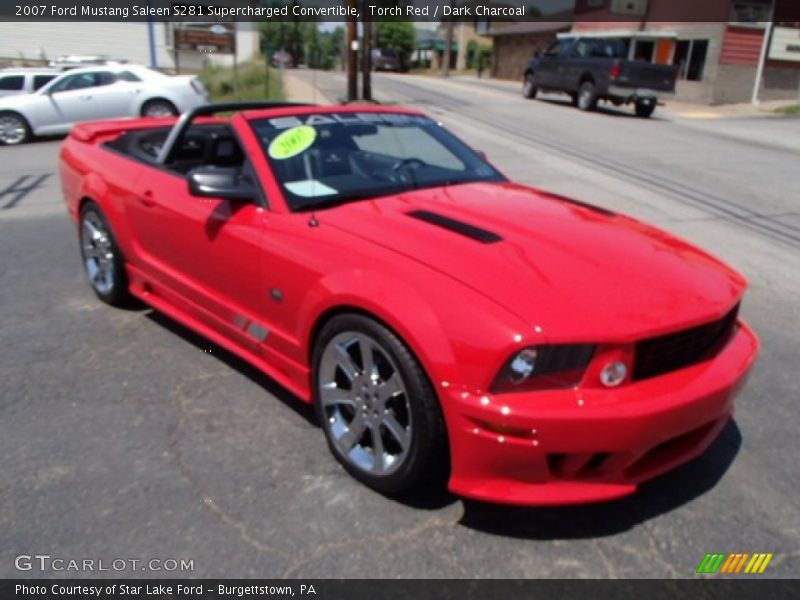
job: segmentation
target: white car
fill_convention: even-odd
[[[0,144],[15,145],[29,141],[33,136],[66,134],[73,124],[86,121],[145,116],[160,117],[175,115],[208,103],[208,94],[199,79],[193,76],[169,76],[142,66],[122,64],[98,66],[67,71],[34,93],[0,98]]]
[[[13,95],[27,94],[36,91],[51,81],[62,72],[54,69],[20,68],[9,68],[7,69],[0,69],[0,98]]]

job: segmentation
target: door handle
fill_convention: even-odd
[[[79,99],[84,100],[90,100],[92,99],[92,95],[83,95],[79,97],[81,98]]]
[[[146,190],[142,195],[138,196],[139,203],[148,208],[154,207],[156,204],[152,191]]]

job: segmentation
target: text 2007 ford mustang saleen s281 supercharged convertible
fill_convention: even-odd
[[[562,504],[608,500],[634,492],[638,484],[702,454],[733,415],[733,401],[756,357],[758,340],[737,314],[746,283],[742,276],[701,250],[641,222],[596,207],[511,182],[443,127],[418,112],[382,107],[274,105],[205,106],[174,120],[133,120],[82,124],[73,129],[61,153],[61,175],[68,209],[78,226],[83,262],[96,295],[114,305],[133,295],[257,366],[305,401],[313,402],[333,455],[355,478],[384,493],[397,493],[446,473],[453,493],[481,500],[528,505]]]

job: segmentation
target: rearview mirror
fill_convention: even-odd
[[[256,196],[256,191],[253,183],[241,177],[241,169],[234,167],[199,167],[189,172],[188,177],[189,194],[199,197],[220,198],[229,200],[246,201],[254,200]]]

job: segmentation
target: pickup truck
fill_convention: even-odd
[[[627,60],[627,46],[622,39],[577,36],[559,38],[545,52],[536,54],[527,65],[524,73],[523,96],[533,99],[539,91],[551,91],[564,92],[570,95],[574,104],[581,110],[590,111],[596,108],[599,100],[611,101],[615,106],[634,103],[636,115],[645,118],[650,117],[658,103],[658,93],[670,93],[674,91],[677,72],[677,67],[670,65],[660,65],[638,60]]]

